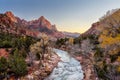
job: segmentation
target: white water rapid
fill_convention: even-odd
[[[83,80],[83,76],[84,77],[82,69],[79,61],[78,61],[72,57],[66,52],[58,49],[54,49],[54,51],[59,55],[57,56],[61,57],[61,60],[58,64],[56,68],[54,68],[53,72],[45,79],[43,80]]]

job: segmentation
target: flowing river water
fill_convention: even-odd
[[[58,49],[54,49],[54,50],[57,54],[60,58],[61,56],[61,60],[58,64],[56,68],[54,68],[53,72],[46,78],[43,80],[83,80],[83,76],[84,77],[82,69],[79,61],[78,61],[74,58],[69,55],[66,51],[63,51]]]

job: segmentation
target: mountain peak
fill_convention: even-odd
[[[7,11],[6,13],[2,14],[0,14],[0,26],[1,24],[0,28],[4,28],[5,29],[1,31],[6,32],[8,32],[13,34],[22,35],[35,36],[35,38],[37,34],[38,35],[40,33],[44,33],[54,38],[59,38],[64,37],[64,34],[61,32],[57,31],[57,30],[56,26],[51,24],[49,20],[48,20],[43,16],[42,16],[39,18],[34,20],[28,21],[25,20],[15,16],[14,15],[11,11]]]
[[[40,19],[42,20],[46,18],[43,16],[42,15],[39,19]]]
[[[6,15],[12,20],[10,21],[16,22],[17,22],[17,21],[14,15],[11,11],[7,11],[6,13],[5,11],[5,15]]]
[[[14,14],[10,11],[5,12],[6,15],[12,15]]]
[[[38,24],[39,22],[42,27],[47,27],[45,28],[51,29],[52,27],[51,23],[43,16],[41,16],[38,20]]]

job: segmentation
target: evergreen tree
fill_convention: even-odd
[[[14,54],[9,57],[9,63],[11,71],[13,71],[14,72],[16,76],[24,76],[27,72],[27,65],[23,57],[19,54],[18,49],[16,49],[14,53]]]

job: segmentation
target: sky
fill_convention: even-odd
[[[116,8],[120,8],[120,0],[0,0],[0,13],[3,13],[7,11],[11,11],[15,14],[14,15],[26,20],[31,20],[39,18],[41,16],[43,16],[51,22],[51,23],[56,25],[57,29],[61,31],[76,32],[82,33],[89,29],[91,26],[91,24],[97,21],[109,10],[116,9]]]

